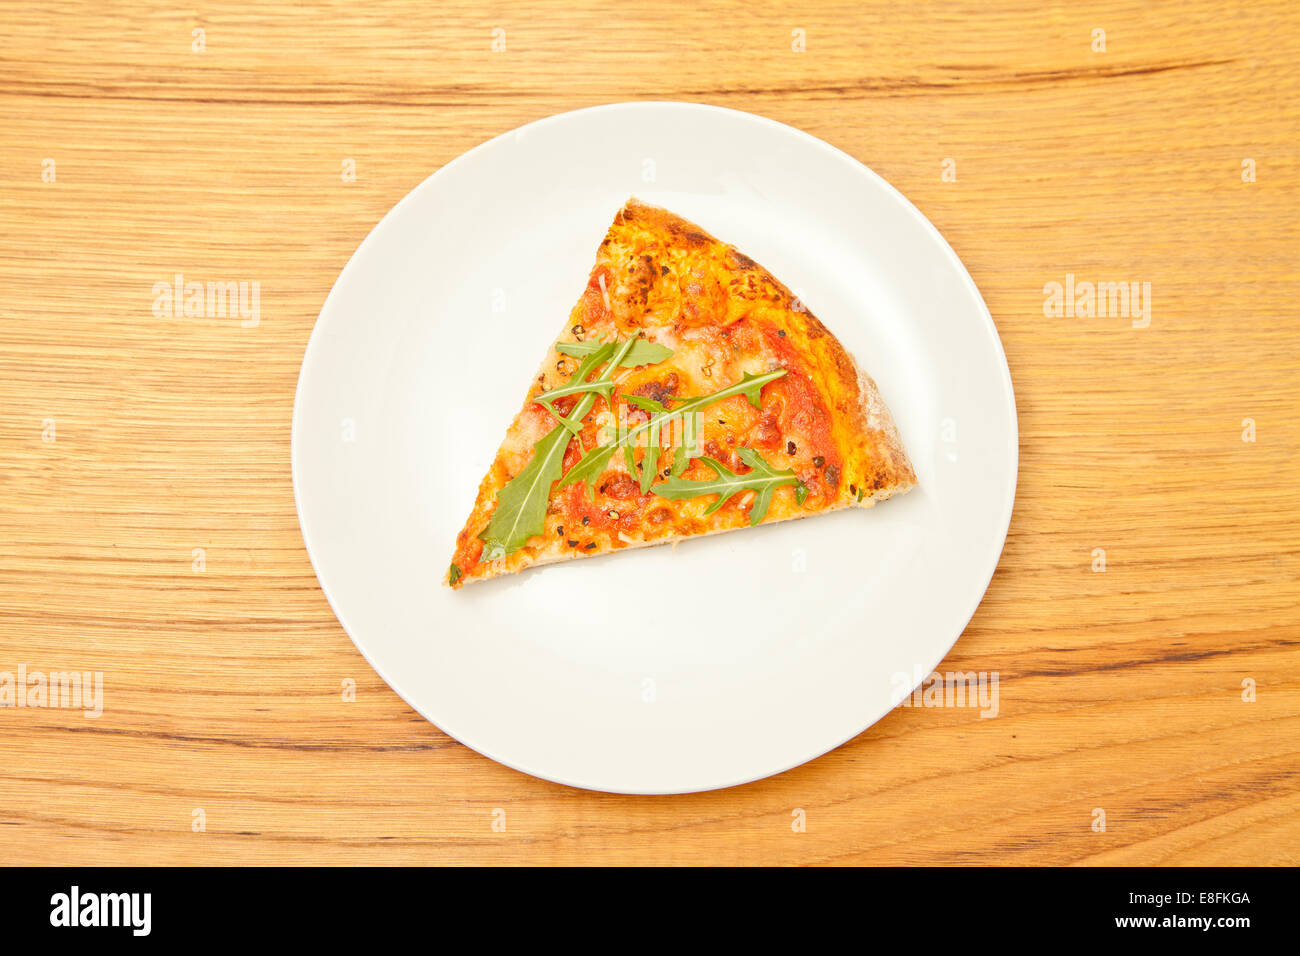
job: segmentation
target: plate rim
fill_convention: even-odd
[[[305,346],[295,387],[290,439],[290,472],[299,532],[317,582],[335,618],[364,660],[400,699],[444,735],[492,761],[529,776],[581,790],[647,796],[711,792],[741,786],[783,774],[835,751],[871,728],[899,705],[891,703],[862,726],[828,747],[780,767],[732,781],[701,787],[649,789],[625,789],[578,781],[534,770],[503,758],[453,732],[398,689],[358,640],[322,576],[305,521],[300,486],[304,381],[314,348],[323,340],[320,323],[349,268],[376,239],[382,227],[418,195],[428,190],[436,178],[502,141],[532,129],[607,112],[647,110],[682,110],[725,115],[732,120],[752,123],[794,138],[842,163],[884,190],[938,245],[977,304],[983,324],[1000,360],[999,383],[1009,416],[1008,444],[1010,480],[997,525],[1001,528],[986,576],[961,624],[934,666],[938,667],[961,638],[979,608],[1000,565],[1014,510],[1019,470],[1019,421],[1013,381],[1003,343],[985,299],[959,256],[933,222],[897,188],[857,158],[813,134],[761,114],[700,102],[650,99],[606,103],[548,115],[490,137],[451,159],[407,191],[371,228],[341,268],[320,307]]]

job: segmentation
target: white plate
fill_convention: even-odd
[[[557,115],[495,138],[450,163],[409,193],[362,242],[326,300],[305,355],[293,415],[292,474],[303,537],[325,594],[360,651],[395,691],[442,730],[486,756],[531,774],[578,787],[637,793],[686,792],[740,784],[799,765],[858,735],[940,662],[974,612],[998,561],[1013,505],[1019,444],[1011,379],[994,323],[969,275],[937,231],[903,196],[853,158],[800,131],[747,113],[683,103],[625,103]],[[532,375],[584,286],[598,245],[619,206],[632,194],[691,219],[770,269],[834,332],[880,386],[917,472],[920,488],[870,509],[766,526],[679,545],[566,563],[452,591],[440,585],[458,530]]]

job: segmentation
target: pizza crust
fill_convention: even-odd
[[[567,549],[547,552],[529,563],[528,568],[536,568],[565,562],[580,558],[587,558],[618,554],[627,551],[683,542],[743,530],[751,526],[740,526],[716,528],[690,534],[676,534],[660,538],[627,542],[621,548],[585,553]],[[876,499],[865,497],[862,502],[839,502],[819,511],[806,514],[794,513],[766,519],[760,525],[769,526],[784,522],[816,517],[852,508],[869,508],[874,506]],[[510,573],[508,569],[504,568],[474,580],[484,580]]]
[[[867,428],[879,434],[878,445],[887,454],[889,465],[886,482],[879,488],[873,489],[859,504],[863,507],[870,507],[869,502],[887,499],[895,494],[906,493],[918,484],[914,471],[904,448],[895,422],[883,400],[874,381],[845,353],[857,372],[857,385],[859,397],[859,409]]]

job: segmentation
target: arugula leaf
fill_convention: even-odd
[[[584,359],[583,365],[567,384],[538,395],[532,400],[545,407],[559,422],[565,420],[555,409],[553,404],[556,399],[568,395],[594,392],[609,401],[614,385],[608,381],[587,382],[583,371],[594,359],[597,366],[612,354],[614,346],[608,343],[588,342],[560,343],[557,348],[561,353]],[[671,349],[638,338],[634,340],[631,350],[619,365],[626,368],[662,362],[674,353]],[[568,429],[576,435],[581,428],[574,423]],[[664,407],[660,406],[655,410],[664,411]]]
[[[571,437],[571,426],[581,422],[595,404],[595,394],[587,392],[578,402],[570,413],[534,446],[532,458],[498,493],[495,511],[488,525],[479,535],[484,544],[481,560],[487,562],[501,558],[519,549],[532,537],[544,532],[546,511],[552,484],[562,476],[564,454]],[[608,381],[638,340],[631,337],[620,345],[597,381]],[[580,381],[604,360],[599,346],[585,359],[574,377]]]
[[[448,577],[449,583],[454,585],[461,578],[462,574],[461,570],[458,565],[453,562],[449,565]]]
[[[586,484],[590,501],[594,494],[594,482],[604,471],[616,447],[613,443],[596,447],[582,457],[580,461],[564,475],[560,482],[559,488],[563,488],[576,481],[581,480]]]
[[[612,343],[588,343],[592,346],[565,388],[600,388],[605,387],[595,383],[585,384],[588,377],[593,371],[612,356],[616,346]],[[579,435],[581,430],[581,419],[571,421],[558,413],[551,403],[551,398],[556,397],[553,392],[540,395],[534,400],[540,404],[562,425],[574,436]],[[610,395],[605,395],[607,402]]]
[[[620,393],[620,397],[629,403],[634,405],[642,410],[652,414],[657,413],[667,413],[668,409],[664,404],[649,397],[624,393]],[[664,401],[675,401],[676,399],[671,396],[667,396]]]
[[[592,346],[586,353],[576,372],[571,376],[569,384],[585,381],[588,376],[598,367],[609,359],[614,353],[615,347],[614,343],[584,343]]]
[[[762,386],[787,374],[787,369],[778,369],[758,376],[744,375],[741,382],[723,388],[711,394],[685,400],[681,407],[671,410],[656,411],[650,420],[630,430],[610,446],[599,446],[586,452],[575,468],[594,468],[596,456],[606,447],[623,447],[629,471],[635,479],[639,476],[631,450],[637,436],[651,427],[661,425],[680,415],[685,421],[693,417],[693,413],[716,402],[736,394],[744,394],[753,403]],[[663,409],[663,404],[641,396],[631,396],[620,392],[621,397],[649,411],[654,404]],[[698,455],[675,454],[673,474],[677,477],[685,470],[690,457],[702,457]],[[602,461],[607,462],[609,457],[603,457]],[[698,428],[698,422],[691,425]],[[681,461],[680,470],[676,464]]]
[[[762,386],[789,374],[787,369],[778,369],[756,376],[745,374],[740,382],[703,396],[686,400],[677,408],[657,414],[648,421],[629,431],[622,441],[631,443],[642,431],[648,430],[649,426],[678,415],[700,410],[725,398],[738,394],[744,394],[757,407],[761,407],[760,393]],[[620,393],[624,399],[629,397]]]
[[[530,461],[498,492],[496,509],[488,525],[478,536],[485,542],[481,558],[485,562],[501,558],[521,547],[528,539],[544,530],[546,509],[551,485],[561,476],[564,452],[570,437],[564,425],[557,425],[536,444]]]
[[[714,472],[716,478],[696,481],[687,480],[675,475],[649,489],[661,497],[677,500],[716,494],[718,499],[706,508],[704,515],[713,514],[735,495],[746,490],[755,490],[756,497],[751,507],[749,523],[752,527],[764,519],[776,488],[786,485],[802,486],[793,470],[777,470],[764,460],[758,452],[750,448],[740,448],[737,453],[743,463],[750,467],[751,471],[743,475],[733,472],[720,462],[708,456],[701,456],[700,460]]]
[[[614,382],[578,382],[569,384],[538,395],[532,400],[544,408],[575,437],[580,434],[582,425],[578,422],[571,422],[558,412],[553,404],[555,400],[566,395],[590,393],[597,394],[609,401],[614,387]]]
[[[767,476],[786,476],[795,474],[789,469],[779,471],[775,469],[754,449],[747,447],[743,447],[737,450],[737,455],[743,463],[756,471],[760,472]]]
[[[625,460],[633,477],[638,479],[641,493],[645,494],[657,474],[659,457],[661,453],[660,442],[660,427],[663,421],[670,421],[674,417],[663,403],[657,400],[644,396],[621,393],[621,397],[631,404],[652,415],[658,414],[662,417],[647,422],[648,434],[646,451],[643,457],[639,477],[631,445],[625,448]],[[664,401],[674,400],[671,396]]]
[[[660,444],[660,423],[652,421],[650,425],[646,450],[641,463],[640,490],[643,495],[649,490],[651,484],[658,474],[658,463],[661,451]]]
[[[661,425],[669,423],[676,418],[662,402],[645,396],[632,395],[623,393],[623,398],[640,409],[658,417],[647,423],[648,434],[646,451],[641,464],[642,471],[639,480],[641,494],[645,494],[658,473],[658,465],[661,455],[660,437]],[[678,401],[674,396],[666,396],[664,401]],[[634,459],[628,454],[629,464]]]
[[[549,407],[556,399],[567,395],[593,392],[607,398],[611,394],[615,383],[608,381],[597,381],[595,382],[578,382],[559,387],[540,394],[532,400]]]
[[[761,409],[761,386],[771,380],[763,376],[755,376],[745,372],[741,382],[734,386],[740,394],[744,394],[754,408]]]
[[[628,368],[644,365],[657,364],[666,360],[674,353],[672,349],[638,338],[629,354],[621,360],[620,365]],[[556,347],[560,353],[575,357],[585,357],[600,346],[596,342],[574,342],[572,343],[559,343]]]
[[[680,446],[675,448],[671,472],[673,476],[681,476],[689,465],[691,459],[703,456],[699,440],[700,420],[700,415],[698,411],[684,414],[681,419],[682,423],[682,442]]]

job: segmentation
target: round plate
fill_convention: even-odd
[[[694,104],[645,102],[584,109],[536,122],[482,144],[441,169],[406,196],[360,245],[327,298],[305,353],[292,419],[292,475],[303,536],[324,592],[355,645],[394,690],[443,731],[490,758],[537,776],[578,787],[637,793],[687,792],[739,784],[792,768],[839,745],[871,726],[939,663],[974,613],[998,561],[1012,510],[1018,458],[1017,425],[1010,374],[993,321],[967,271],[933,226],[902,195],[853,158],[801,131],[750,114]],[[542,568],[452,591],[440,583],[477,489],[540,362],[584,287],[598,246],[616,212],[631,194],[684,216],[764,265],[816,314],[878,383],[915,467],[920,487],[878,506]]]

